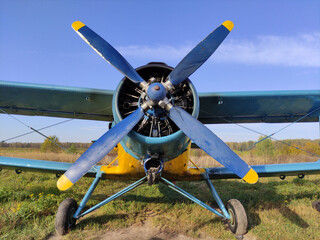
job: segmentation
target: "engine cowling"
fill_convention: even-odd
[[[144,116],[128,135],[121,141],[121,145],[129,154],[138,159],[144,160],[146,155],[159,154],[164,162],[177,157],[186,149],[190,140],[184,134],[167,115],[167,111],[157,105],[146,111]],[[146,101],[146,94],[132,82],[128,78],[124,77],[119,84],[113,97],[113,109],[114,121],[113,125],[118,123],[133,112]],[[182,108],[197,119],[199,112],[199,98],[194,86],[189,79],[176,86],[172,93],[167,92],[167,97],[173,104]],[[161,83],[165,82],[169,73],[174,69],[166,64],[153,62],[136,69],[139,74],[148,84]]]

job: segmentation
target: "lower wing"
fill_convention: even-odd
[[[53,173],[58,174],[62,174],[69,169],[72,163],[49,161],[29,159],[8,157],[0,156],[0,168],[17,170],[18,171],[29,171]],[[278,164],[252,165],[252,168],[258,173],[259,177],[293,176],[313,174],[320,174],[320,160],[314,162],[296,163]],[[180,180],[184,181],[193,180],[203,180],[202,174],[205,170],[211,179],[235,179],[239,177],[225,167],[217,167],[215,168],[189,168],[186,172],[179,175],[172,175],[167,177],[171,180]],[[129,179],[134,179],[135,175],[130,175],[130,178],[128,178],[128,175],[117,171],[113,172],[112,171],[107,174],[103,174],[103,178],[108,179],[122,179],[124,180]],[[95,177],[96,173],[100,171],[100,166],[95,166],[84,176],[89,177]],[[140,174],[137,174],[136,179],[141,178]]]

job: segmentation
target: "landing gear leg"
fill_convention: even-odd
[[[227,209],[226,209],[219,196],[211,182],[207,173],[208,172],[203,172],[203,176],[214,198],[221,210],[228,220],[228,225],[231,231],[235,234],[238,239],[242,239],[243,235],[247,233],[248,223],[246,212],[243,206],[240,201],[236,199],[232,199],[228,201],[227,205]]]
[[[82,213],[81,212],[90,198],[92,194],[99,182],[104,172],[99,169],[95,178],[92,184],[78,207],[76,201],[71,198],[65,199],[60,205],[56,217],[55,225],[56,231],[58,235],[63,235],[67,234],[69,230],[75,226],[76,220],[95,210],[112,201],[126,193],[141,185],[147,181],[147,177],[146,176],[130,185],[96,205]]]
[[[214,209],[208,205],[204,203],[187,192],[171,182],[166,179],[162,177],[160,179],[163,184],[164,184],[171,189],[179,193],[185,197],[189,199],[199,205],[214,213],[220,217],[224,219],[230,219],[230,218],[229,214],[225,210],[226,215],[221,214],[220,212]]]
[[[161,182],[168,186],[168,187],[186,197],[192,201],[212,212],[224,219],[227,219],[230,230],[236,235],[237,239],[242,239],[244,234],[247,232],[248,223],[247,216],[245,210],[239,200],[233,199],[229,200],[226,209],[217,192],[211,182],[207,173],[204,171],[203,175],[206,182],[208,186],[222,213],[214,209],[193,196],[177,186],[169,181],[162,177],[161,178]]]

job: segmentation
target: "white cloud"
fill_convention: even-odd
[[[254,65],[266,65],[289,66],[316,67],[320,67],[320,33],[318,32],[287,37],[281,36],[261,36],[248,40],[234,40],[232,39],[223,43],[211,59],[216,62],[230,62]],[[149,60],[156,59],[161,61],[172,60],[180,61],[194,46],[189,44],[180,46],[158,45],[154,46],[138,45],[124,46],[117,48],[124,56],[130,56]]]
[[[174,60],[183,58],[192,48],[192,46],[191,45],[179,46],[176,47],[167,45],[145,46],[147,45],[132,45],[128,46],[117,47],[115,48],[125,56],[131,56],[144,59],[148,58],[149,60],[156,59],[162,62],[161,58],[164,61],[168,59],[170,60]]]
[[[104,132],[108,130],[108,127],[106,126],[90,126],[86,127],[81,127],[80,130],[89,131],[101,131],[103,130]]]

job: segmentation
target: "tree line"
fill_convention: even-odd
[[[311,154],[320,155],[320,140],[300,139],[290,139],[278,141],[274,141],[269,138],[261,136],[257,141],[233,142],[227,142],[228,146],[233,150],[237,152],[251,152],[259,156],[264,156],[272,157],[276,155],[285,155],[290,156],[304,154]],[[30,143],[16,142],[12,143],[0,142],[0,148],[30,148],[39,149],[44,152],[60,152],[66,150],[70,153],[78,153],[90,147],[91,143],[67,142],[60,142],[57,136],[51,136],[42,143]]]
[[[8,143],[4,142],[0,142],[0,148],[29,148],[40,149],[43,143],[30,143],[18,142]],[[81,149],[87,149],[92,143],[71,142],[62,142],[61,144],[59,140],[59,145],[60,143],[62,147],[67,148],[71,147],[72,144],[74,144],[76,148]]]
[[[242,142],[228,142],[229,147],[235,151],[244,152],[251,151],[259,156],[269,156],[271,157],[277,155],[288,155],[288,156],[304,154],[310,154],[320,155],[320,140],[300,139],[291,139],[276,141],[274,141],[269,138],[261,136],[256,142],[252,141]]]

